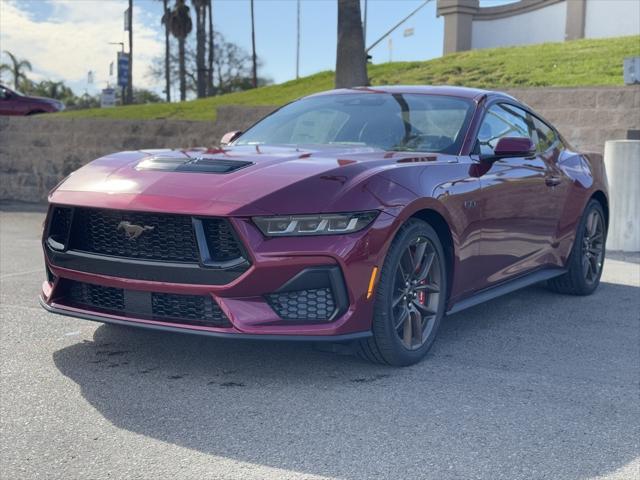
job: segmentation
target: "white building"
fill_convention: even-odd
[[[640,0],[522,0],[498,6],[488,7],[479,7],[479,0],[438,0],[437,14],[444,17],[444,54],[465,50],[562,41],[581,38],[596,38],[615,37],[640,34]]]

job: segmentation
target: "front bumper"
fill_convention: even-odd
[[[346,342],[369,337],[373,334],[369,331],[337,335],[300,335],[284,334],[280,335],[270,334],[257,334],[233,333],[225,331],[217,331],[213,329],[194,329],[174,326],[164,323],[150,322],[138,319],[134,321],[130,318],[94,314],[79,310],[49,305],[41,295],[39,301],[41,306],[46,310],[51,313],[103,323],[146,328],[152,330],[165,331],[175,333],[189,333],[219,338],[251,340],[261,340],[280,341],[284,340],[324,342]]]
[[[235,338],[246,338],[343,341],[370,336],[374,299],[367,293],[373,268],[381,265],[393,232],[395,217],[383,212],[367,230],[348,235],[315,237],[265,238],[249,219],[230,219],[246,250],[251,265],[246,271],[225,284],[207,284],[196,277],[197,283],[184,282],[189,276],[177,276],[181,281],[155,281],[146,274],[127,274],[126,278],[117,275],[119,258],[101,258],[112,266],[109,274],[97,273],[89,268],[71,268],[43,241],[46,262],[52,281],[44,281],[40,302],[50,312],[97,321],[165,330]],[[72,304],[64,296],[63,284],[68,281],[79,282],[139,293],[204,296],[212,299],[221,309],[228,320],[228,325],[222,326],[187,324],[126,312],[105,311]],[[313,321],[282,317],[269,301],[269,295],[284,289],[305,272],[313,269],[338,271],[341,279],[343,300],[336,302],[336,314],[324,321]],[[81,267],[82,263],[72,264]]]

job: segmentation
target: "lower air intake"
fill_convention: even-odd
[[[320,288],[314,289],[275,293],[266,296],[268,303],[279,316],[285,320],[294,320],[327,321],[331,319],[336,309],[336,305],[331,288]]]
[[[74,281],[64,279],[62,286],[63,295],[60,302],[80,308],[129,317],[154,320],[181,324],[214,327],[230,327],[231,325],[227,317],[216,302],[209,295],[190,295],[134,291]]]

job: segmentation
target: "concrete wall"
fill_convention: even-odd
[[[640,252],[640,202],[640,189],[637,182],[640,177],[640,140],[624,140],[620,141],[606,141],[604,158],[610,189],[610,220],[607,244],[608,249],[626,252]]]
[[[96,119],[71,119],[39,117],[0,117],[0,200],[43,201],[49,189],[70,172],[87,162],[111,152],[134,149],[153,148],[180,148],[215,145],[225,132],[244,128],[271,111],[274,107],[225,107],[218,110],[218,120],[214,123],[164,120],[148,121],[119,121]],[[575,147],[584,151],[603,153],[605,140],[624,139],[628,129],[640,129],[640,86],[627,87],[514,89],[507,92],[531,106],[553,123]]]
[[[565,38],[565,33],[567,9],[565,2],[546,5],[541,8],[510,16],[493,19],[474,18],[472,22],[472,49],[500,47],[518,45],[535,44],[549,42],[562,42]],[[544,28],[539,27],[544,24]]]
[[[636,0],[587,0],[586,5],[584,34],[585,38],[602,38],[618,36],[636,35],[640,34],[640,1]]]
[[[437,0],[437,16],[444,16],[444,26],[443,49],[444,54],[472,49],[553,42],[583,38],[596,38],[615,37],[640,34],[640,0],[522,0],[482,7],[479,0]]]

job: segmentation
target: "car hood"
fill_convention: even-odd
[[[368,209],[384,207],[383,191],[388,193],[390,180],[385,179],[384,171],[402,164],[409,166],[417,160],[435,162],[442,161],[442,155],[389,152],[366,147],[348,148],[324,148],[241,146],[221,149],[169,150],[150,150],[122,152],[100,158],[79,169],[62,182],[50,195],[50,202],[56,203],[136,210],[167,211],[196,214],[223,215],[296,214]]]
[[[51,98],[47,97],[35,96],[28,95],[30,96],[22,96],[21,98],[26,101],[33,102],[38,102],[50,104],[54,105],[63,103],[58,100]]]

